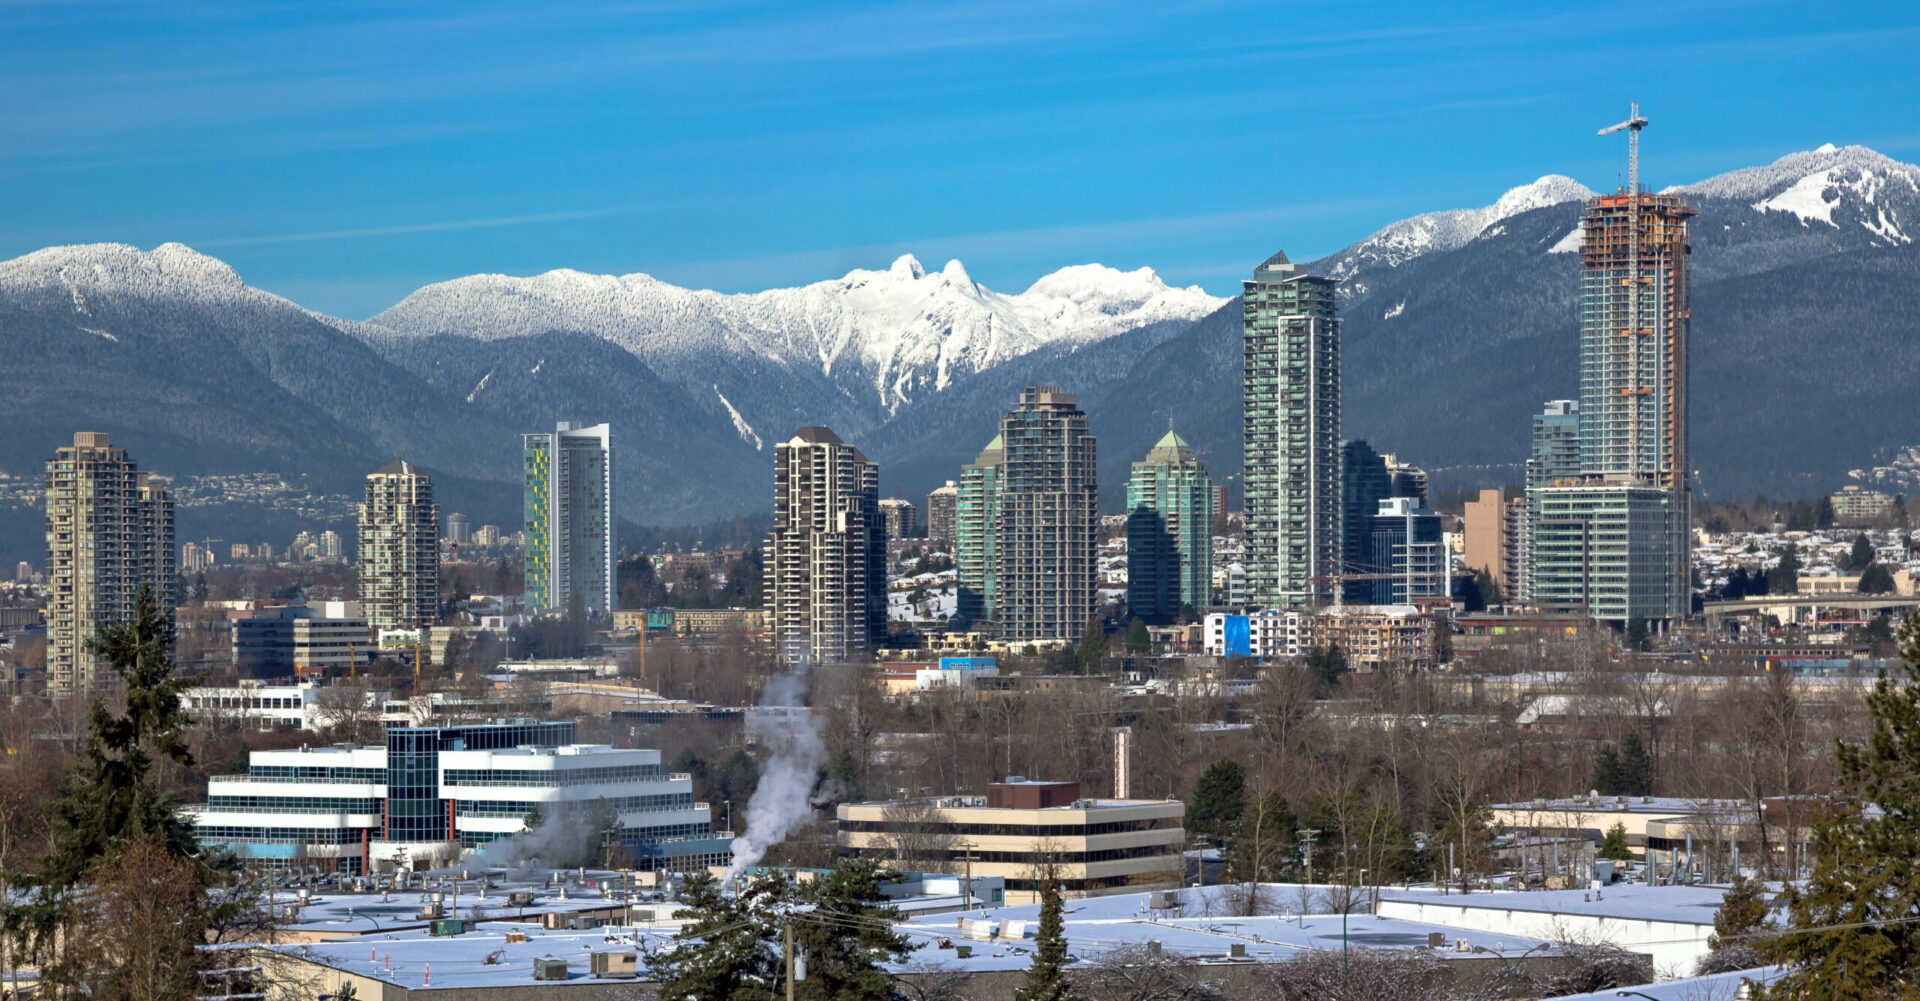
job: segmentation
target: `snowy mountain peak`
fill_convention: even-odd
[[[1670,187],[1666,191],[1700,197],[1762,199],[1776,195],[1810,176],[1837,169],[1911,178],[1920,175],[1920,168],[1895,160],[1868,147],[1858,145],[1838,146],[1827,142],[1816,149],[1787,154],[1767,165],[1734,170],[1692,184]]]
[[[1329,270],[1333,277],[1347,279],[1369,266],[1394,266],[1425,253],[1459,248],[1498,226],[1501,221],[1528,211],[1592,197],[1594,193],[1574,179],[1560,175],[1546,175],[1533,182],[1510,189],[1489,206],[1473,209],[1459,209],[1428,213],[1391,224],[1335,256]]]
[[[925,270],[917,258],[913,254],[909,253],[900,256],[893,261],[888,270],[893,277],[902,279],[913,280],[925,277]]]
[[[1920,167],[1900,162],[1861,145],[1838,147],[1828,142],[1813,150],[1789,154],[1766,166],[1733,171],[1690,185],[1667,190],[1699,198],[1725,198],[1746,201],[1755,211],[1784,213],[1798,218],[1803,225],[1860,226],[1869,231],[1877,242],[1906,244],[1920,223]]]
[[[890,412],[922,393],[944,389],[957,378],[1057,344],[1076,348],[1155,323],[1196,321],[1226,302],[1197,287],[1171,289],[1148,268],[1126,273],[1097,264],[1062,268],[1017,295],[998,294],[975,281],[957,259],[930,275],[912,254],[897,257],[885,271],[862,270],[801,287],[733,294],[682,288],[641,275],[615,277],[556,271],[527,278],[474,276],[423,287],[370,322],[385,337],[453,335],[487,340],[570,332],[600,337],[630,352],[670,378],[711,369],[717,355],[777,366],[802,365],[829,379],[863,381],[868,397]],[[739,406],[745,397],[722,385],[725,396]]]
[[[1513,188],[1505,193],[1487,210],[1478,210],[1490,214],[1481,229],[1515,215],[1538,208],[1574,201],[1583,201],[1594,196],[1593,192],[1575,179],[1562,175],[1551,174],[1543,176],[1531,183]]]
[[[246,289],[241,277],[227,263],[172,241],[147,252],[130,245],[115,243],[72,245],[46,248],[0,264],[0,281],[11,283],[58,280],[62,282],[148,292],[220,293],[229,295]]]

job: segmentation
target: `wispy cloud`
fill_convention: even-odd
[[[616,207],[425,223],[398,226],[223,238],[198,241],[197,246],[203,247],[252,245],[360,238],[443,231],[477,229],[605,217],[643,211],[649,206],[624,206]]]

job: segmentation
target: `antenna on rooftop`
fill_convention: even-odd
[[[1639,135],[1642,128],[1649,124],[1648,120],[1640,115],[1637,101],[1630,103],[1630,113],[1628,119],[1597,131],[1597,135],[1604,136],[1624,130],[1629,131],[1629,169],[1627,194],[1638,195]]]

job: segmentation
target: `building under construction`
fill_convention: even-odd
[[[1637,134],[1646,123],[1635,106],[1629,120],[1601,132],[1630,131],[1630,179],[1626,191],[1593,198],[1582,221],[1580,323],[1579,473],[1533,489],[1532,585],[1535,601],[1557,610],[1580,611],[1623,625],[1636,619],[1656,623],[1685,616],[1690,603],[1689,552],[1690,499],[1687,444],[1689,310],[1687,292],[1688,221],[1696,211],[1678,196],[1639,191]]]

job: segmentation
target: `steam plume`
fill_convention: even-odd
[[[727,873],[729,880],[759,863],[769,849],[812,815],[811,795],[826,752],[817,720],[806,706],[811,671],[804,666],[774,678],[762,693],[761,707],[783,711],[749,714],[748,728],[771,752],[745,812],[746,832],[732,843],[733,860]]]

